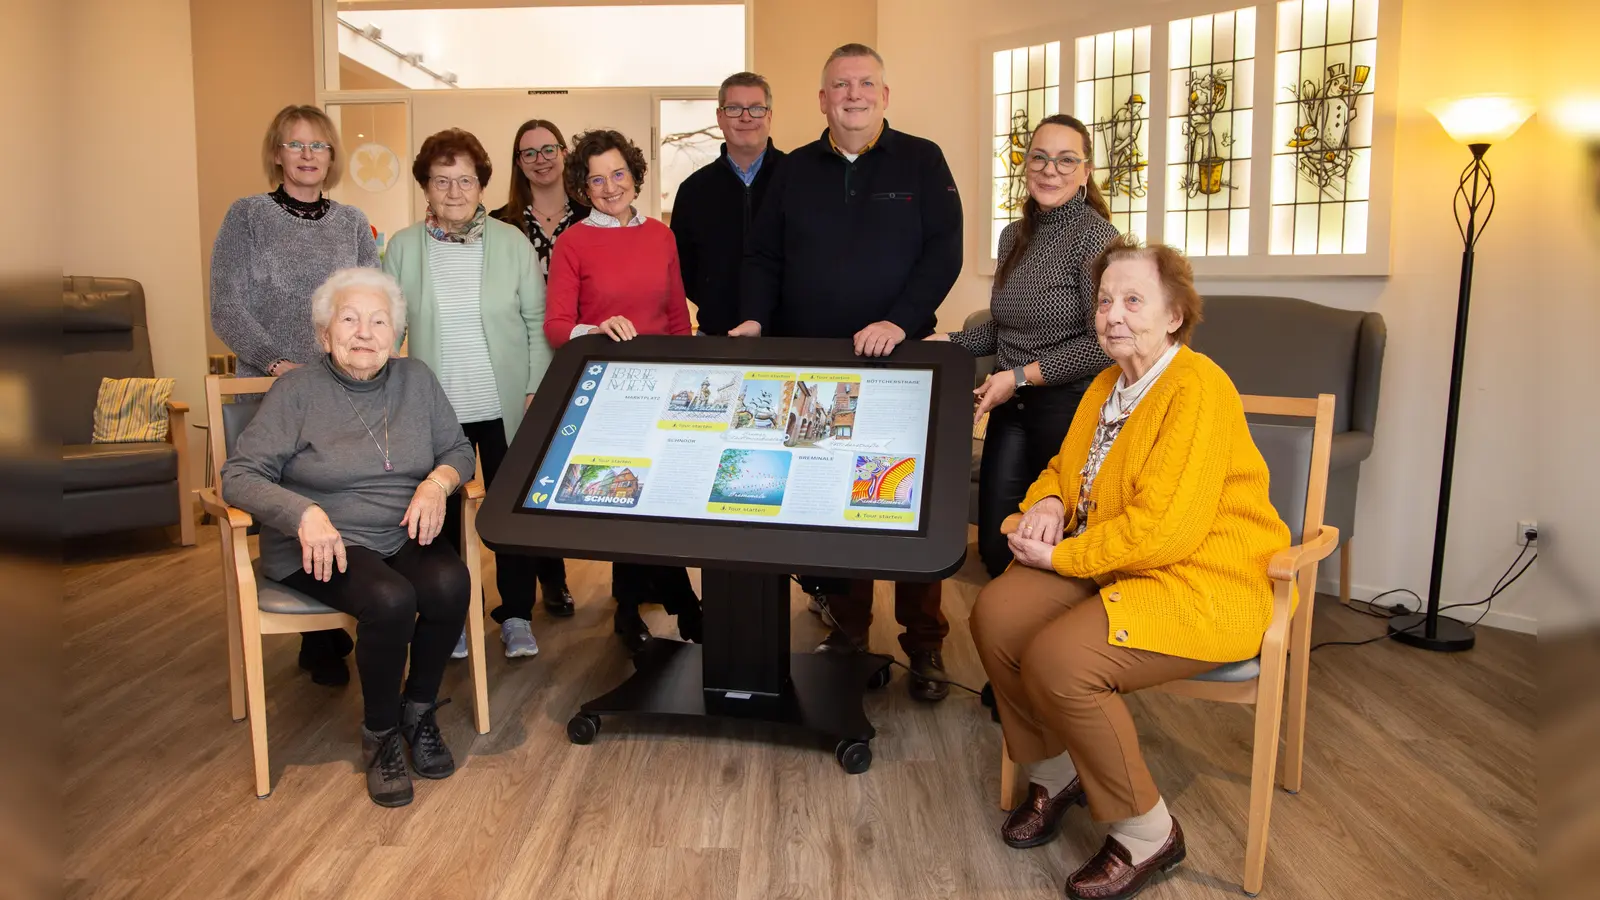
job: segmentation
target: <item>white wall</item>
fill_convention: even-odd
[[[131,277],[144,284],[155,374],[178,379],[173,398],[190,404],[193,421],[204,421],[205,309],[201,276],[194,91],[189,0],[80,0],[68,5],[64,67],[65,151],[62,208],[69,211],[63,250],[63,266],[67,274]],[[198,477],[204,452],[195,454]],[[204,451],[194,433],[190,445]]]
[[[1572,597],[1592,596],[1575,567],[1600,551],[1583,516],[1595,506],[1594,443],[1577,435],[1594,432],[1594,388],[1595,278],[1577,278],[1571,260],[1594,268],[1595,234],[1570,226],[1592,214],[1593,191],[1552,190],[1551,158],[1569,178],[1579,173],[1578,148],[1536,122],[1490,153],[1500,204],[1478,251],[1443,596],[1446,603],[1482,599],[1517,551],[1512,541],[1517,519],[1543,519],[1547,550],[1583,553],[1562,569]],[[1449,205],[1458,174],[1469,158],[1424,110],[1425,104],[1439,97],[1491,90],[1538,95],[1546,83],[1599,85],[1592,50],[1555,53],[1551,35],[1595,34],[1596,28],[1551,27],[1537,16],[1505,17],[1503,5],[1489,0],[1405,0],[1402,26],[1398,99],[1392,274],[1387,278],[1201,283],[1204,292],[1286,293],[1337,307],[1380,311],[1389,327],[1376,446],[1362,473],[1353,578],[1359,597],[1394,587],[1427,590],[1461,248]],[[1117,5],[1106,0],[1074,6],[1031,0],[984,8],[958,0],[878,0],[878,49],[887,57],[891,95],[888,115],[897,127],[931,138],[944,148],[969,211],[965,271],[940,313],[943,327],[957,327],[966,314],[986,304],[991,279],[980,274],[984,240],[975,134],[981,133],[987,85],[979,78],[978,42],[1081,15],[1102,15]],[[1532,631],[1538,619],[1531,575],[1500,596],[1486,622]],[[1583,0],[1547,0],[1545,8],[1595,18],[1597,4]],[[1547,391],[1560,398],[1550,416],[1532,400]],[[1560,206],[1565,228],[1551,228],[1550,206]],[[1493,40],[1493,55],[1462,51]],[[1323,569],[1325,587],[1337,572],[1337,559]],[[1547,360],[1557,344],[1564,349],[1555,368]],[[1538,257],[1550,262],[1537,273],[1528,264]]]
[[[345,10],[339,16],[358,29],[372,23],[382,28],[382,42],[403,53],[421,52],[423,65],[435,72],[454,71],[462,88],[692,86],[720,84],[723,78],[743,68],[745,49],[744,6],[735,4],[693,6],[533,7],[490,9],[413,10]],[[340,27],[340,48],[352,43],[350,31]]]

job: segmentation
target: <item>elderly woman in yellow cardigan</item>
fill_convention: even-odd
[[[1110,824],[1105,844],[1065,884],[1068,897],[1128,898],[1185,857],[1184,834],[1167,809],[1141,756],[1136,729],[1121,695],[1256,656],[1270,619],[1273,593],[1266,569],[1271,556],[1290,545],[1290,536],[1268,500],[1268,468],[1250,436],[1238,391],[1217,364],[1185,346],[1202,312],[1189,265],[1176,250],[1124,240],[1110,246],[1093,267],[1099,295],[1095,323],[1099,343],[1117,365],[1101,373],[1088,389],[1061,448],[1024,497],[1022,523],[1009,540],[1016,562],[983,590],[971,616],[972,633],[995,694],[1012,759],[1030,765],[1028,799],[1006,819],[1001,836],[1011,847],[1035,847],[1053,840],[1065,811],[1086,801],[1094,820]]]

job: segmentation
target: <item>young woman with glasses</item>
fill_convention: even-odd
[[[556,239],[570,226],[584,219],[590,213],[587,206],[567,193],[563,179],[567,150],[563,133],[552,121],[531,118],[520,126],[513,142],[513,158],[507,204],[490,212],[491,216],[519,228],[532,244],[539,260],[542,274],[548,278],[549,266]]]
[[[377,267],[379,258],[371,226],[361,210],[332,201],[324,193],[338,184],[345,164],[337,130],[327,115],[318,107],[295,105],[280,110],[266,129],[262,144],[262,168],[272,191],[242,198],[231,204],[215,240],[211,261],[210,306],[213,329],[237,357],[239,377],[279,376],[299,366],[317,363],[325,356],[311,317],[312,295],[335,271],[356,267]],[[343,629],[304,633],[298,662],[318,684],[335,686],[347,684],[350,675],[344,660],[354,645]]]
[[[1020,219],[1007,226],[1000,236],[989,322],[970,330],[934,335],[929,339],[954,341],[976,356],[997,355],[996,371],[976,390],[975,419],[990,413],[980,467],[978,542],[981,559],[992,577],[1005,570],[1013,557],[999,524],[1017,509],[1029,486],[1057,452],[1090,380],[1112,363],[1098,344],[1094,328],[1096,290],[1090,269],[1102,251],[1119,237],[1093,174],[1093,143],[1085,124],[1066,114],[1045,118],[1032,133],[1025,159],[1027,197]]]

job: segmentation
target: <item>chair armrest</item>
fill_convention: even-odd
[[[482,483],[478,479],[474,479],[467,482],[462,488],[463,495],[466,500],[477,501],[481,501],[485,495],[485,491]]]
[[[197,491],[202,507],[221,522],[225,522],[229,527],[240,528],[248,528],[254,523],[253,517],[248,513],[240,509],[229,506],[221,500],[215,488],[207,487]]]
[[[1361,431],[1349,431],[1332,435],[1329,468],[1331,472],[1359,464],[1370,457],[1374,444],[1373,434]]]
[[[1002,522],[1000,530],[1002,535],[1007,536],[1016,532],[1020,526],[1022,515],[1021,513],[1013,513],[1005,518]]]
[[[166,407],[169,413],[180,413],[185,414],[189,412],[190,408],[185,402],[169,400],[166,403]]]
[[[1276,554],[1269,562],[1268,573],[1271,580],[1290,581],[1305,567],[1328,557],[1338,545],[1339,530],[1334,526],[1322,525],[1316,537],[1300,545],[1293,546]]]

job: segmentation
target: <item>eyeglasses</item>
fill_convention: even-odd
[[[1082,158],[1068,154],[1057,157],[1053,157],[1040,153],[1033,153],[1028,157],[1027,166],[1029,170],[1038,173],[1044,172],[1049,165],[1053,163],[1056,173],[1064,175],[1071,175],[1086,161]]]
[[[623,185],[631,181],[631,173],[625,169],[619,169],[610,175],[610,180],[619,185]],[[597,175],[588,177],[587,182],[588,187],[593,190],[599,190],[603,188],[608,180],[606,176]]]
[[[561,145],[548,144],[538,147],[533,147],[521,149],[516,153],[519,159],[530,162],[540,157],[553,160],[558,156],[562,149]]]
[[[280,143],[280,146],[294,153],[300,153],[308,149],[315,154],[329,153],[332,149],[332,144],[321,141],[316,141],[305,143],[295,140]]]
[[[762,105],[747,106],[726,105],[720,107],[720,111],[729,118],[738,120],[746,111],[753,120],[763,118],[769,113],[769,107]]]
[[[457,187],[464,193],[472,190],[478,186],[479,180],[475,175],[465,175],[455,178],[440,176],[430,178],[429,184],[434,191],[441,193],[448,193],[452,187]]]

